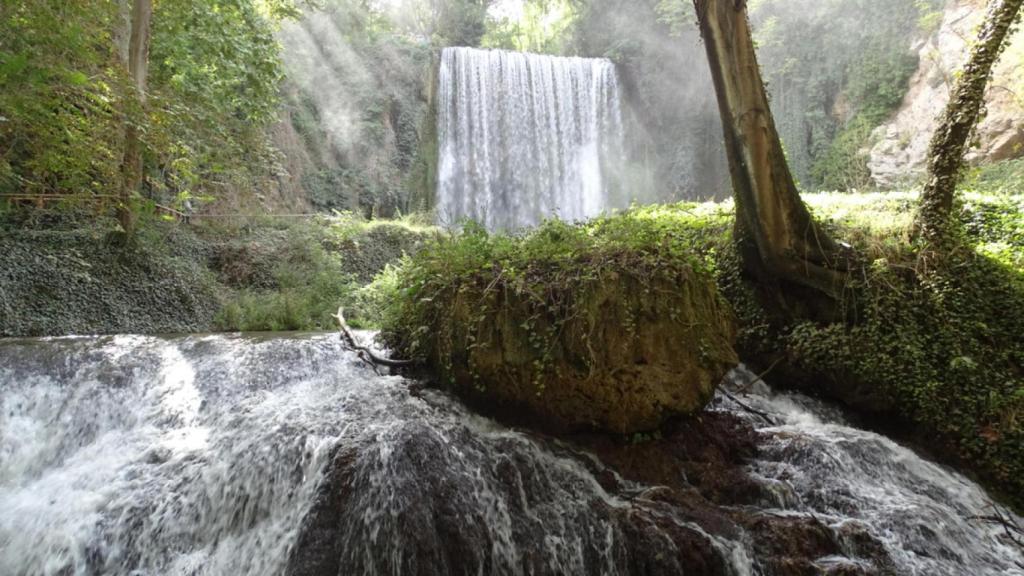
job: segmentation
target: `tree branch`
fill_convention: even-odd
[[[401,368],[413,366],[416,362],[409,360],[396,360],[383,357],[378,355],[368,347],[360,345],[358,341],[347,324],[343,314],[343,308],[339,307],[338,311],[335,317],[339,324],[341,332],[341,339],[350,349],[360,353],[364,357],[374,364],[391,368]]]

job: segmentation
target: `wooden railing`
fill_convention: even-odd
[[[0,204],[10,204],[26,206],[42,209],[48,205],[60,203],[92,205],[98,213],[102,213],[114,210],[119,204],[121,200],[120,196],[108,194],[72,195],[67,194],[21,193],[0,194]],[[266,218],[279,219],[306,219],[324,216],[324,213],[301,213],[287,214],[271,213],[265,214],[237,213],[233,214],[219,213],[185,212],[175,208],[160,204],[155,204],[155,212],[159,215],[169,216],[175,220],[187,223],[193,220],[228,219],[237,220],[249,220]]]

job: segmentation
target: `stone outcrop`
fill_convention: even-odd
[[[671,417],[692,414],[705,408],[725,373],[736,365],[734,318],[710,277],[685,266],[673,272],[660,271],[642,280],[634,269],[609,270],[584,285],[564,288],[566,293],[552,297],[573,311],[562,321],[552,307],[541,305],[524,290],[507,285],[491,290],[483,307],[478,290],[458,289],[445,323],[451,327],[451,347],[435,347],[428,359],[435,371],[452,383],[455,391],[485,412],[507,415],[546,430],[560,432],[594,429],[626,434],[657,429]]]
[[[882,188],[892,188],[919,178],[925,172],[928,147],[939,118],[947,103],[958,71],[965,61],[980,24],[985,15],[985,2],[980,0],[954,0],[946,11],[939,29],[920,48],[920,65],[910,82],[909,89],[900,108],[889,122],[876,129],[868,163],[874,182]],[[1019,90],[1024,87],[1024,33],[1018,32],[1011,40],[1003,57],[996,67],[987,95],[987,115],[977,128],[978,145],[969,152],[968,161],[977,164],[1011,159],[1024,155],[1024,92]]]

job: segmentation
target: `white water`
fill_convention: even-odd
[[[623,133],[618,79],[614,65],[609,60],[558,57],[493,50],[445,48],[440,62],[438,100],[439,164],[437,199],[438,218],[442,225],[453,225],[470,218],[491,229],[513,229],[536,224],[547,216],[577,221],[591,217],[610,207],[617,160],[621,162]]]
[[[72,574],[303,574],[289,560],[326,483],[345,496],[332,525],[340,545],[330,551],[342,574],[442,574],[465,571],[486,574],[630,574],[628,558],[650,548],[672,559],[673,541],[662,534],[665,519],[701,539],[723,560],[723,572],[739,575],[763,573],[747,537],[712,535],[683,512],[663,503],[608,493],[596,478],[605,468],[588,456],[473,415],[441,393],[410,394],[406,379],[376,375],[329,336],[258,338],[214,336],[171,339],[120,337],[0,342],[0,575]],[[775,395],[763,387],[744,399],[781,422],[761,428],[763,452],[749,467],[774,494],[758,509],[765,514],[815,515],[850,542],[841,556],[819,559],[820,566],[864,562],[858,547],[864,533],[882,543],[892,565],[875,567],[882,573],[933,575],[1024,575],[1022,552],[1000,539],[998,530],[969,519],[989,504],[983,490],[959,475],[930,463],[881,436],[847,427],[825,408],[797,395]],[[331,461],[347,461],[343,476],[331,479]],[[687,567],[667,564],[658,573],[683,573]],[[727,400],[719,400],[714,409],[735,411]]]
[[[880,435],[848,426],[836,410],[799,394],[776,394],[750,373],[739,369],[729,379],[752,385],[752,393],[743,395],[744,404],[770,414],[777,424],[769,426],[748,414],[766,439],[759,459],[751,465],[752,472],[770,486],[775,498],[765,503],[767,514],[809,514],[825,522],[838,533],[852,539],[865,532],[881,542],[893,563],[886,568],[896,573],[929,576],[991,575],[1024,576],[1024,550],[1003,538],[1002,528],[983,524],[971,517],[992,513],[991,501],[979,486],[954,471],[922,459],[912,451]],[[721,400],[723,409],[736,409],[732,401]]]

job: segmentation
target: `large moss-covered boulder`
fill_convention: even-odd
[[[409,286],[403,310],[385,331],[385,340],[400,352],[413,354],[426,362],[445,385],[477,407],[558,432],[598,429],[624,434],[655,430],[671,417],[693,414],[705,408],[724,374],[736,365],[734,317],[700,260],[659,236],[612,240],[598,223],[586,228],[552,223],[526,238],[491,237],[477,230],[424,250],[404,273]]]

